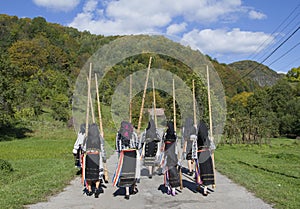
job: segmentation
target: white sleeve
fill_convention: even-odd
[[[74,145],[73,150],[73,154],[77,154],[77,150],[79,149],[79,145],[82,145],[84,140],[84,134],[78,133],[77,139]]]

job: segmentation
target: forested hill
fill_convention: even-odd
[[[6,126],[19,121],[29,120],[47,112],[53,119],[66,122],[70,119],[73,90],[76,79],[82,67],[91,55],[103,45],[115,40],[119,36],[109,36],[95,35],[86,31],[80,32],[76,29],[47,22],[42,16],[31,19],[5,15],[0,15],[0,133]],[[233,103],[231,114],[235,113],[237,103],[247,110],[244,114],[254,116],[248,113],[249,108],[245,102],[248,97],[253,99],[252,94],[256,90],[266,91],[261,87],[273,85],[282,76],[263,65],[252,66],[258,64],[251,61],[241,61],[228,65],[220,63],[206,55],[210,59],[218,73],[223,84],[229,107]],[[130,58],[112,68],[115,68],[107,75],[107,79],[99,87],[103,94],[101,100],[102,104],[109,106],[111,96],[117,83],[134,71],[147,68],[149,54],[142,55]],[[288,91],[291,95],[284,93],[283,96],[290,96],[282,99],[282,103],[277,102],[278,98],[268,92],[265,94],[273,97],[267,98],[263,96],[262,98],[267,99],[270,104],[276,104],[272,110],[276,116],[282,110],[292,110],[284,105],[288,99],[296,98],[288,104],[294,106],[298,103],[299,75],[299,67],[290,72],[289,79],[292,83],[282,84],[276,87],[283,91],[274,88],[274,95]],[[184,64],[174,59],[161,55],[154,55],[156,62],[153,67],[160,67],[175,73],[190,85],[193,76]],[[297,114],[289,113],[293,119],[290,126],[282,133],[294,132],[297,121]],[[156,101],[161,100],[161,104],[168,104],[172,100],[161,92]],[[195,86],[206,90],[199,81]],[[136,98],[136,105],[139,106],[140,98]],[[262,101],[263,107],[265,107],[266,101]],[[250,123],[255,125],[251,117]],[[283,114],[273,118],[283,117]],[[231,119],[237,116],[231,115]],[[270,113],[270,109],[265,112]],[[286,124],[283,119],[282,124]],[[237,128],[236,124],[233,128]]]
[[[247,60],[243,61],[240,61],[229,64],[228,66],[233,69],[241,75],[247,75],[246,77],[251,79],[257,83],[258,85],[262,87],[267,86],[271,86],[275,84],[278,80],[284,76],[284,75],[278,73],[272,70],[266,66],[262,64],[256,62],[254,61]]]
[[[37,17],[33,19],[25,18],[19,18],[15,16],[0,15],[0,121],[0,128],[12,122],[40,115],[42,112],[50,110],[52,117],[57,120],[67,121],[70,117],[71,103],[74,84],[80,70],[87,60],[98,48],[116,38],[112,36],[106,37],[99,35],[94,35],[87,32],[80,32],[76,29],[46,22],[45,18]]]
[[[71,75],[72,78],[76,77],[79,70],[89,57],[100,47],[104,44],[116,38],[112,36],[105,37],[101,35],[93,35],[86,31],[81,33],[76,29],[46,22],[45,18],[39,17],[33,19],[25,18],[19,18],[15,16],[0,15],[0,45],[1,59],[5,60],[6,66],[11,63],[10,67],[19,68],[18,77],[21,76],[25,79],[37,73],[39,69],[54,69],[58,72],[63,72]],[[244,77],[257,63],[250,61],[240,61],[229,65],[221,64],[214,60],[211,60],[219,74],[225,88],[226,94],[231,97],[238,93],[245,91],[252,91],[260,86],[273,85],[280,76],[275,72],[263,65],[261,65],[248,75]]]

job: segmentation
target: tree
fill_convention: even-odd
[[[286,76],[288,80],[288,81],[293,82],[300,82],[300,67],[296,68],[293,68],[289,71],[288,72]]]

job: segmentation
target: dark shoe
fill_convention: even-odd
[[[152,175],[149,175],[149,179],[152,179]]]
[[[91,191],[87,191],[86,195],[87,193],[87,196],[92,196],[93,192]]]
[[[97,189],[96,188],[95,194],[95,198],[98,198],[100,193],[103,193],[104,192],[102,188],[101,187]]]
[[[137,194],[138,193],[138,189],[136,188],[135,188],[132,193],[135,194]]]
[[[125,199],[128,200],[129,200],[130,195],[129,197],[129,195],[125,195]]]

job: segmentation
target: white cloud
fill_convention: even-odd
[[[252,10],[249,12],[249,18],[252,19],[265,19],[266,17],[266,15],[260,12],[259,12]]]
[[[103,1],[91,0],[86,0],[82,12],[78,14],[68,26],[77,28],[82,31],[87,30],[94,34],[109,35],[154,34],[164,34],[172,36],[177,35],[187,32],[181,37],[179,37],[184,45],[190,45],[193,49],[197,49],[207,54],[219,57],[226,56],[237,57],[243,55],[248,55],[264,48],[259,46],[266,40],[273,40],[274,38],[267,34],[260,32],[244,31],[238,28],[232,29],[209,29],[209,27],[217,27],[222,24],[227,24],[226,26],[238,20],[241,14],[248,14],[251,19],[261,19],[266,17],[263,13],[257,12],[242,5],[242,0],[220,0],[216,1],[206,0],[186,0],[182,1],[166,0],[107,0]],[[200,30],[199,27],[206,27],[207,29]]]
[[[84,13],[94,12],[97,8],[98,3],[97,0],[90,0],[84,5],[83,10]]]
[[[181,25],[176,25],[178,19],[182,22],[186,22],[186,24],[203,23],[207,24],[216,21],[225,16],[229,19],[230,14],[241,11],[241,0],[221,0],[217,1],[205,0],[200,1],[196,0],[174,1],[175,0],[151,0],[153,1],[145,0],[117,0],[106,1],[99,6],[102,8],[95,8],[95,0],[87,0],[87,1],[82,12],[78,14],[70,24],[70,26],[75,27],[81,30],[88,30],[93,33],[106,35],[125,34],[134,34],[148,32],[162,32],[168,27],[169,33],[176,33],[176,30],[183,30],[187,26]],[[94,5],[91,10],[86,9],[90,4]]]
[[[195,30],[195,29],[185,34],[182,39],[183,42],[189,44],[191,48],[199,50],[206,54],[216,54],[216,53],[224,55],[229,54],[248,54],[252,53],[257,52],[258,49],[262,50],[261,45],[265,40],[274,40],[271,36],[262,32],[241,31],[240,29],[236,28],[229,31],[224,29],[220,29],[212,30],[213,29]]]
[[[73,10],[78,4],[79,4],[80,0],[33,0],[34,3],[39,6],[51,9],[58,11],[63,11],[65,12]]]
[[[167,29],[166,33],[169,35],[174,35],[182,32],[186,30],[187,23],[183,23],[179,24],[173,24],[167,27]]]

